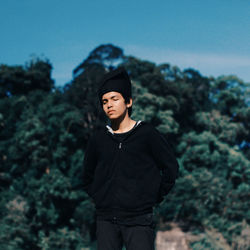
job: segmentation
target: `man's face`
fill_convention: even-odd
[[[126,113],[128,106],[129,108],[132,104],[132,101],[128,104],[125,103],[125,100],[122,95],[118,92],[113,91],[111,92],[105,93],[102,97],[102,104],[104,112],[105,112],[109,119],[116,119],[120,117]]]

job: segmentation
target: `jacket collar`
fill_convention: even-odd
[[[106,125],[107,130],[108,128],[108,132],[110,132],[112,134],[114,134],[114,132],[112,128],[108,125]],[[136,128],[142,121],[140,120],[138,121],[137,121],[135,125],[130,131]]]

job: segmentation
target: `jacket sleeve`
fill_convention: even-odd
[[[167,141],[164,137],[157,129],[153,128],[150,134],[150,140],[151,150],[155,161],[157,165],[161,172],[162,177],[161,181],[160,188],[158,195],[158,203],[160,203],[163,199],[165,195],[167,195],[174,185],[176,180],[179,168],[179,165],[176,159],[172,150]]]
[[[90,196],[90,187],[93,181],[95,170],[97,162],[96,146],[95,141],[94,135],[89,138],[87,146],[84,157],[83,165],[82,178],[83,184],[83,188]]]

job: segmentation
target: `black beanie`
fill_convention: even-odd
[[[101,106],[102,104],[102,97],[105,93],[113,91],[118,92],[122,95],[124,99],[128,99],[132,97],[131,88],[131,82],[129,78],[128,74],[124,68],[119,68],[117,69],[112,71],[104,75],[104,76],[98,91],[98,95]]]

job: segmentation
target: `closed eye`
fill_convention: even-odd
[[[111,99],[115,101],[118,101],[120,99],[115,96],[112,96]],[[103,103],[102,101],[103,105],[107,103],[107,102],[106,98],[104,101],[103,99]]]

